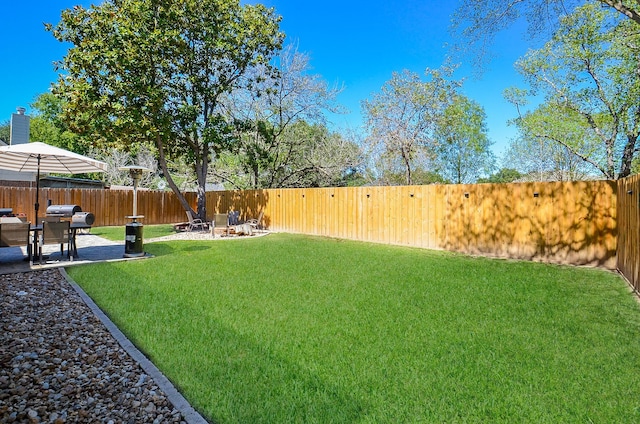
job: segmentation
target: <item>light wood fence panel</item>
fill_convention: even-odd
[[[617,236],[616,209],[617,183],[608,181],[578,182],[417,186],[263,190],[256,195],[251,192],[233,196],[230,203],[219,202],[220,197],[229,196],[229,192],[208,194],[210,203],[223,205],[224,210],[235,209],[242,211],[257,208],[265,208],[265,221],[270,229],[277,231],[308,234],[374,242],[457,251],[465,253],[551,262],[599,266],[615,269]],[[260,206],[248,201],[252,197],[263,198]]]

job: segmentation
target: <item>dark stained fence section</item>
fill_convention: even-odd
[[[618,188],[617,211],[619,232],[618,236],[617,255],[617,266],[620,271],[627,279],[634,288],[636,292],[640,292],[640,175],[635,175],[618,181]]]
[[[126,224],[129,220],[125,218],[133,213],[133,192],[129,190],[74,189],[41,188],[39,198],[39,216],[43,216],[46,211],[47,203],[56,204],[71,204],[78,205],[86,212],[92,212],[96,218],[94,226],[117,226]],[[138,206],[137,211],[139,215],[144,215],[143,223],[152,224],[173,223],[186,221],[186,215],[184,210],[174,194],[170,192],[139,190],[137,194]],[[35,217],[34,206],[36,193],[34,188],[0,187],[0,205],[12,205],[13,213],[24,213],[29,221],[33,221]],[[188,201],[195,206],[196,198],[195,193],[187,193],[186,196]]]

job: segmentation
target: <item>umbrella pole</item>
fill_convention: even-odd
[[[34,207],[35,205],[35,221],[34,225],[38,226],[38,222],[39,200],[39,187],[40,167],[40,163],[41,157],[39,154],[37,157],[37,165],[36,188],[36,201]]]

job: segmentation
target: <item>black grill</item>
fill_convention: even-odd
[[[51,205],[47,207],[46,212],[47,215],[51,215],[65,217],[72,217],[73,215],[82,211],[81,207],[77,205]]]
[[[13,209],[11,208],[0,208],[0,216],[13,216]]]

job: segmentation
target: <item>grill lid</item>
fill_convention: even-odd
[[[70,217],[77,213],[82,211],[81,207],[77,205],[49,205],[46,210],[46,214],[51,215],[61,215],[65,217]]]

